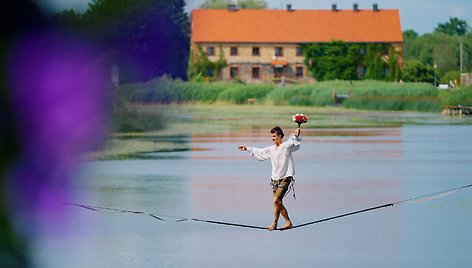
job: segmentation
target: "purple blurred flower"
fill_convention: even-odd
[[[67,186],[75,175],[78,161],[85,152],[95,149],[103,142],[106,133],[109,102],[111,95],[108,71],[104,60],[97,57],[97,49],[81,40],[62,33],[50,32],[32,34],[17,41],[10,55],[8,79],[14,114],[16,118],[18,138],[20,142],[20,156],[10,173],[11,200],[14,207],[33,212],[40,217],[52,218],[62,211],[62,202],[69,200]]]

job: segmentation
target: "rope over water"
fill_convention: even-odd
[[[472,187],[472,184],[462,186],[439,192],[403,200],[395,202],[363,209],[326,218],[300,224],[287,229],[280,228],[275,230],[281,231],[293,229],[328,221],[344,217],[362,213],[392,206],[404,203],[408,203],[421,202],[443,197],[466,188]],[[96,206],[78,204],[74,203],[63,203],[66,205],[72,205],[95,211],[102,210],[108,210],[127,213],[140,214],[146,214],[160,221],[169,221],[164,218],[174,218],[173,222],[180,222],[190,220],[207,223],[214,224],[246,228],[267,230],[267,227],[220,221],[194,218],[189,219],[184,217],[169,216],[153,214],[141,211],[124,210],[120,209]]]
[[[170,218],[175,219],[171,221],[173,222],[180,222],[189,220],[189,219],[182,217],[166,215],[160,215],[152,213],[149,213],[142,211],[127,210],[114,208],[100,206],[86,205],[74,203],[62,203],[65,205],[70,205],[79,207],[94,211],[105,210],[106,210],[123,213],[141,214],[150,216],[160,221],[168,221],[170,220],[164,218]]]

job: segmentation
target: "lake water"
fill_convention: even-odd
[[[76,182],[73,203],[146,212],[140,214],[104,210],[94,211],[74,206],[66,206],[71,215],[68,226],[56,232],[49,232],[39,235],[34,245],[34,262],[39,267],[472,267],[472,187],[444,197],[417,203],[401,204],[282,232],[217,225],[189,220],[178,222],[179,218],[196,218],[263,226],[267,226],[272,221],[272,195],[268,180],[270,173],[270,161],[261,162],[249,159],[247,152],[239,152],[236,148],[239,143],[262,147],[272,144],[268,133],[255,130],[247,133],[230,133],[217,137],[193,137],[188,139],[192,151],[150,154],[148,159],[87,162],[84,167],[83,179]],[[423,126],[407,126],[396,128],[302,130],[303,142],[299,151],[294,154],[296,169],[296,201],[290,194],[283,200],[295,225],[354,211],[438,192],[472,183],[472,126],[440,124]],[[161,221],[148,214],[159,216],[168,221]]]

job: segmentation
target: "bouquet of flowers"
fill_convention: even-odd
[[[296,122],[297,123],[299,128],[302,123],[304,123],[308,122],[308,117],[305,115],[300,113],[296,113],[298,114],[292,116],[292,121]]]

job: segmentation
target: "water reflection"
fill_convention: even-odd
[[[270,232],[194,222],[162,222],[149,217],[116,213],[101,214],[76,208],[79,227],[69,237],[46,237],[38,243],[39,265],[51,267],[74,263],[82,266],[113,266],[127,264],[143,267],[263,267],[268,266],[319,267],[450,267],[469,267],[472,262],[470,254],[472,235],[470,224],[472,201],[470,191],[462,191],[446,197],[426,202],[390,207],[284,232]],[[293,156],[296,162],[296,201],[289,195],[284,199],[295,225],[439,191],[470,183],[472,152],[469,136],[472,126],[408,126],[401,128],[366,129],[333,129],[304,131],[302,148]],[[265,131],[252,131],[235,136],[231,134],[215,137],[192,137],[190,146],[193,150],[152,154],[156,158],[148,159],[90,162],[86,172],[90,179],[76,186],[76,191],[81,193],[79,202],[129,209],[138,209],[159,214],[201,218],[264,226],[272,221],[272,195],[268,180],[270,173],[270,163],[250,160],[246,152],[239,152],[236,147],[240,143],[263,147],[272,143]],[[281,247],[288,258],[274,258],[274,252],[280,252]],[[49,258],[59,253],[64,257],[60,260]]]

